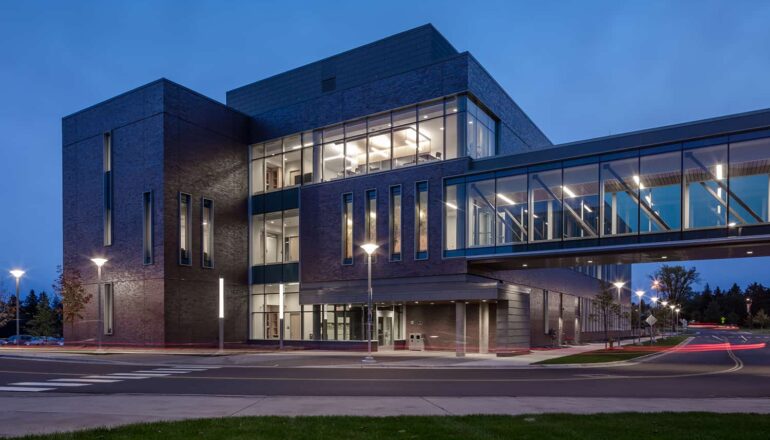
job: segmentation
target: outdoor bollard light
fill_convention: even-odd
[[[377,250],[379,246],[373,243],[366,243],[360,247],[367,253],[368,261],[368,302],[367,325],[367,347],[368,355],[361,361],[365,363],[374,363],[375,361],[372,355],[371,345],[372,335],[372,305],[373,301],[372,280],[372,254]]]
[[[20,279],[25,273],[23,270],[15,269],[10,271],[11,275],[15,278],[16,288],[16,337],[16,345],[20,345]]]
[[[279,349],[283,349],[284,343],[284,295],[285,289],[283,283],[279,283],[279,327],[280,325],[279,334]]]
[[[218,311],[218,318],[219,330],[218,334],[219,338],[219,351],[223,353],[224,345],[224,279],[220,276],[219,281]]]
[[[641,346],[642,332],[643,329],[642,324],[642,299],[645,293],[644,291],[640,289],[635,292],[639,299],[639,314],[638,318],[639,326],[639,342]]]
[[[618,347],[620,347],[620,343],[621,325],[621,290],[626,283],[621,281],[617,281],[612,284],[618,289],[618,323]]]
[[[103,314],[102,305],[102,267],[109,261],[106,259],[98,257],[90,259],[97,267],[97,305],[98,309],[97,326],[97,331],[98,351],[102,350],[103,319],[102,314]]]

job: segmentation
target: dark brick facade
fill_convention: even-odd
[[[216,337],[218,276],[227,279],[227,303],[226,339],[240,341],[246,338],[247,262],[247,146],[245,139],[249,130],[249,119],[235,111],[169,81],[159,80],[63,119],[63,154],[64,268],[81,270],[88,291],[96,292],[96,269],[88,258],[102,256],[110,260],[104,269],[104,281],[114,285],[114,335],[104,337],[104,343],[172,344],[181,343],[213,343]],[[102,169],[103,139],[104,132],[111,132],[114,206],[114,236],[112,246],[104,246],[102,221],[103,199]],[[179,190],[193,195],[193,264],[189,267],[178,266],[179,227],[177,198]],[[201,196],[214,200],[216,225],[214,237],[215,269],[202,269],[200,262],[201,231]],[[144,265],[142,249],[142,194],[149,191],[154,194],[153,264]],[[96,299],[88,305],[84,320],[65,329],[67,339],[75,341],[94,339],[96,331]]]

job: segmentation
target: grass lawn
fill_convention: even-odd
[[[601,363],[630,360],[651,353],[650,348],[635,350],[635,346],[624,346],[622,350],[600,350],[592,351],[550,359],[538,362],[535,364],[570,364]],[[672,347],[684,341],[689,336],[681,335],[665,338],[657,339],[653,347]],[[650,346],[649,340],[643,342],[642,346]]]
[[[770,418],[766,415],[688,413],[625,414],[578,415],[483,416],[393,417],[382,418],[362,417],[251,417],[212,419],[132,425],[120,428],[91,430],[70,434],[24,437],[30,439],[158,439],[167,440],[188,439],[245,439],[256,440],[289,439],[293,440],[400,439],[538,439],[614,439],[720,439],[766,439],[770,428]]]

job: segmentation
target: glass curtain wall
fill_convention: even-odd
[[[299,261],[299,209],[289,210],[256,215],[252,216],[251,251],[251,266],[268,264],[291,263]]]
[[[603,202],[603,236],[609,236],[627,235],[638,232],[639,214],[639,190],[641,183],[639,172],[639,158],[632,158],[615,160],[601,163],[601,171]]]
[[[264,143],[255,144],[251,146],[251,162],[250,167],[251,195],[297,186],[303,183],[313,182],[313,141],[311,131],[303,134],[298,134]]]
[[[731,143],[700,146],[669,145],[625,153],[626,157],[614,157],[582,165],[548,169],[516,169],[501,171],[496,175],[452,178],[447,181],[443,190],[443,245],[448,256],[462,255],[462,249],[564,240],[673,232],[713,228],[733,228],[770,223],[770,138],[750,138],[748,134]]]
[[[647,233],[677,231],[681,230],[681,199],[682,177],[681,169],[682,161],[682,151],[675,151],[666,153],[650,155],[640,157],[640,232]]]
[[[527,241],[528,222],[527,195],[527,174],[510,176],[498,178],[496,182],[496,206],[497,218],[496,237],[498,245],[522,243]]]
[[[467,155],[474,159],[486,157],[494,156],[496,151],[496,122],[487,112],[480,108],[471,100],[467,100]]]
[[[770,139],[758,139],[741,142],[730,143],[729,154],[730,165],[729,170],[730,208],[729,225],[736,226],[763,223],[770,221],[768,217],[768,205],[770,201]]]
[[[596,238],[599,234],[599,217],[600,210],[599,193],[599,167],[597,163],[575,167],[565,168],[563,172],[564,183],[563,187],[564,239],[581,238]]]
[[[704,148],[685,150],[683,155],[684,167],[684,201],[687,208],[684,213],[684,224],[686,229],[696,229],[723,226],[727,226],[727,197],[728,193],[727,180],[727,145],[717,145]]]

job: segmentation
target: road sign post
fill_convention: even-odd
[[[651,313],[650,316],[644,321],[647,322],[650,327],[650,338],[651,346],[654,342],[654,325],[657,321],[657,320]]]

